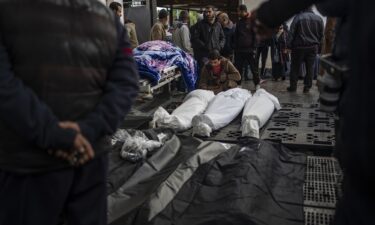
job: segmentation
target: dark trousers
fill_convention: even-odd
[[[296,90],[299,74],[300,73],[302,64],[305,63],[306,69],[306,76],[304,80],[304,83],[306,88],[310,88],[312,87],[312,83],[314,71],[314,65],[317,53],[317,48],[315,47],[310,47],[312,48],[297,49],[293,49],[291,55],[291,64],[290,83],[290,87]]]
[[[235,66],[239,71],[239,72],[243,79],[244,77],[245,79],[244,68],[245,67],[247,67],[247,65],[250,65],[250,68],[253,75],[253,79],[254,85],[258,85],[260,83],[259,70],[256,59],[254,51],[250,52],[235,52]]]
[[[69,225],[107,225],[107,203],[106,182],[108,162],[108,155],[103,155],[81,167],[30,175],[21,175],[3,171],[0,170],[0,225],[57,225],[62,221]]]
[[[268,55],[269,46],[268,45],[266,46],[259,47],[258,46],[256,55],[257,65],[259,65],[259,62],[261,56],[261,65],[260,76],[263,77],[265,72],[266,64],[266,62]]]

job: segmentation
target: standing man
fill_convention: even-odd
[[[257,44],[256,57],[257,65],[259,65],[259,62],[261,58],[261,64],[260,77],[263,78],[265,74],[266,68],[266,64],[270,46],[271,48],[272,39],[268,39],[266,40],[258,41]]]
[[[106,225],[107,195],[106,186],[108,162],[107,151],[108,145],[107,136],[115,131],[129,111],[138,91],[138,76],[126,33],[118,18],[99,1],[84,1],[78,0],[60,1],[2,0],[0,4],[0,182],[0,224],[48,225],[58,224],[60,216],[64,214],[65,224],[94,225]],[[22,21],[14,11],[23,14]]]
[[[235,54],[235,66],[239,71],[242,77],[244,77],[244,67],[250,66],[251,71],[253,75],[253,81],[256,89],[260,88],[259,82],[260,84],[259,69],[257,64],[256,55],[256,44],[255,35],[253,30],[252,21],[250,17],[250,13],[248,13],[246,5],[240,5],[238,9],[238,14],[240,18],[236,26],[235,36],[234,40]]]
[[[290,50],[291,48],[291,63],[290,86],[286,89],[290,92],[296,92],[298,79],[302,64],[305,63],[306,71],[306,75],[304,83],[305,85],[303,91],[304,93],[308,93],[312,85],[314,71],[314,67],[315,61],[323,39],[324,24],[322,18],[315,14],[314,14],[311,7],[306,10],[302,11],[300,14],[296,15],[291,25],[290,30],[288,36],[287,45]]]
[[[187,53],[193,55],[193,50],[191,46],[190,33],[189,26],[188,28],[189,15],[187,11],[181,11],[179,17],[179,22],[177,23],[175,31],[174,31],[172,36],[173,42],[176,46],[180,48]]]
[[[151,41],[158,40],[166,41],[166,37],[167,35],[166,30],[168,27],[168,14],[167,10],[163,9],[159,11],[158,15],[159,21],[154,24],[151,30],[150,35],[150,39]]]
[[[225,43],[224,47],[221,52],[222,56],[228,59],[232,62],[234,61],[234,54],[233,41],[235,30],[235,26],[231,20],[229,18],[228,14],[224,13],[220,13],[218,16],[218,21],[221,25],[225,36]]]
[[[126,15],[124,15],[125,23],[125,27],[127,31],[129,39],[131,46],[132,49],[136,48],[139,44],[136,31],[136,27],[135,23],[130,20],[126,18]],[[123,12],[121,4],[117,2],[112,2],[109,6],[112,11],[121,19]]]
[[[208,61],[208,54],[213,50],[218,50],[219,52],[223,49],[225,42],[225,37],[221,25],[217,22],[215,22],[215,14],[214,7],[210,5],[205,7],[204,15],[204,19],[196,24],[195,28],[193,30],[192,39],[194,50],[195,57],[198,62],[199,67],[202,68],[204,64]]]

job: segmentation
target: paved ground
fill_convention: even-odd
[[[308,94],[304,94],[303,91],[303,81],[299,81],[298,83],[297,92],[295,93],[290,93],[286,90],[289,85],[289,80],[281,81],[273,81],[269,79],[260,86],[272,94],[279,98],[280,103],[300,103],[313,104],[317,103],[319,95],[315,80],[312,88]],[[244,82],[243,83],[243,87],[248,89],[252,91],[253,94],[255,90],[255,88],[253,84],[252,81],[246,81]]]

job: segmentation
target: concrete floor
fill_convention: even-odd
[[[318,102],[319,94],[316,84],[316,81],[313,82],[313,87],[311,88],[310,93],[304,94],[303,91],[303,82],[301,79],[298,83],[297,92],[295,93],[290,93],[286,90],[289,85],[289,80],[281,81],[273,81],[270,78],[260,85],[264,89],[277,97],[281,103],[296,103],[311,104],[315,104]],[[248,89],[253,93],[255,92],[255,88],[252,81],[244,81],[242,87]]]

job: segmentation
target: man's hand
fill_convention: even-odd
[[[94,158],[94,151],[91,145],[87,139],[80,133],[80,128],[78,124],[74,122],[66,121],[65,122],[61,122],[60,121],[59,126],[64,129],[72,129],[76,131],[78,133],[75,138],[74,142],[73,147],[74,148],[69,151],[63,150],[58,150],[56,151],[50,150],[49,153],[57,157],[68,161],[71,165],[76,166],[82,165]]]
[[[85,163],[94,158],[95,154],[90,143],[88,141],[83,135],[78,133],[74,141],[74,145],[73,149],[68,151],[64,150],[55,150],[57,151],[50,150],[49,152],[50,154],[67,161],[73,166],[77,166],[85,164]]]

